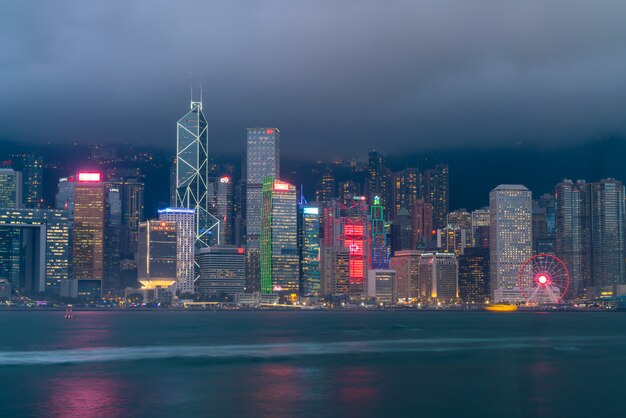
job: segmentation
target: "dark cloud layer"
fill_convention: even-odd
[[[281,128],[285,152],[295,154],[315,146],[314,154],[328,155],[332,146],[338,154],[363,153],[372,146],[389,152],[466,144],[505,144],[527,141],[558,145],[625,129],[626,110],[626,4],[623,0],[586,2],[566,0],[513,2],[501,0],[337,1],[105,1],[8,1],[0,5],[0,139],[31,142],[64,141],[149,143],[174,147],[175,123],[188,106],[190,80],[204,83],[205,111],[210,124],[212,146],[216,152],[238,152],[244,149],[245,127],[270,124]]]

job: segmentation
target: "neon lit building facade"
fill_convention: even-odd
[[[295,186],[283,181],[278,180],[271,177],[265,177],[263,184],[263,204],[261,210],[260,248],[260,260],[261,292],[266,294],[275,293],[293,295],[299,294],[299,274],[297,220],[297,200]]]
[[[372,269],[388,269],[389,265],[389,248],[387,244],[387,230],[384,217],[384,209],[378,196],[375,196],[373,203],[370,208],[371,235],[372,249]]]
[[[349,249],[350,255],[350,295],[355,296],[359,296],[367,293],[367,276],[370,265],[371,246],[369,233],[370,231],[369,225],[370,223],[364,196],[355,196],[351,207],[346,210],[346,216],[342,217],[342,241],[341,246]]]
[[[105,184],[102,180],[101,173],[79,173],[74,188],[74,223],[72,243],[73,279],[104,279],[104,242],[106,195]]]
[[[195,209],[195,245],[199,248],[206,247],[210,245],[219,244],[219,220],[209,212],[208,187],[209,168],[208,155],[208,134],[207,123],[202,110],[202,102],[191,100],[190,110],[177,123],[176,188],[176,207]]]

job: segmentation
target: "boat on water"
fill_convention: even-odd
[[[518,310],[518,306],[516,305],[500,304],[489,304],[491,305],[486,305],[484,309],[488,311],[495,312],[513,312]]]
[[[72,319],[73,317],[72,306],[70,305],[66,307],[64,318],[67,319]]]

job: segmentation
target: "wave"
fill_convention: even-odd
[[[452,338],[356,341],[342,342],[312,342],[272,344],[226,345],[202,346],[187,345],[181,346],[140,346],[30,351],[0,351],[0,366],[50,365],[113,362],[124,362],[169,359],[222,359],[263,360],[307,356],[388,353],[433,352],[444,352],[470,350],[502,350],[532,348],[548,348],[559,350],[575,351],[589,344],[607,342],[607,337],[563,337],[559,338],[515,337],[505,338]]]

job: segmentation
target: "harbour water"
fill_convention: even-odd
[[[366,311],[298,312],[144,312],[140,311],[76,312],[73,319],[65,320],[62,312],[25,311],[21,312],[0,312],[0,417],[121,417],[248,416],[271,417],[379,417],[383,416],[452,417],[564,417],[623,416],[626,409],[626,315],[614,312],[556,313],[521,312],[509,313],[473,312]]]

